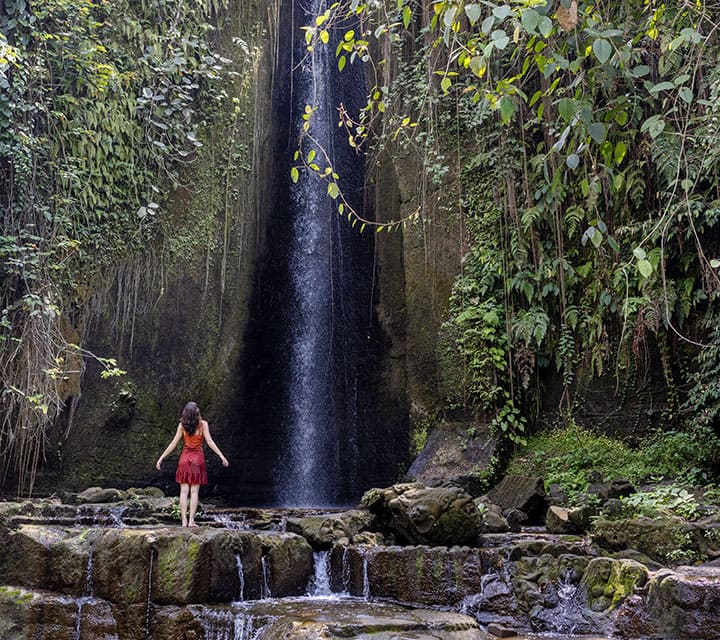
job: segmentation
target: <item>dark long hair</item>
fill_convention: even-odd
[[[193,435],[198,427],[200,419],[200,411],[198,405],[194,402],[188,402],[185,406],[182,412],[181,419],[182,426],[189,435]]]

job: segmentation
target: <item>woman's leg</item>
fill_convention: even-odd
[[[190,487],[190,485],[183,483],[181,485],[179,502],[180,506],[182,526],[184,527],[188,526],[187,514],[188,504],[188,494]]]
[[[190,485],[190,510],[188,526],[196,526],[194,521],[198,503],[199,495],[199,491],[200,485]]]

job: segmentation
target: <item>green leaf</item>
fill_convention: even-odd
[[[507,34],[504,30],[501,29],[493,31],[491,38],[494,44],[497,49],[502,50],[509,44],[509,38]]]
[[[489,34],[493,27],[495,23],[495,18],[491,15],[484,20],[481,26],[481,31],[485,34]]]
[[[292,167],[291,170],[291,178],[293,182],[293,183],[297,183],[299,179],[299,172],[297,168],[298,167]]]
[[[654,139],[658,137],[662,133],[665,128],[665,122],[660,114],[656,114],[645,120],[641,126],[641,132],[647,132]]]
[[[337,183],[333,182],[332,182],[328,184],[327,193],[332,199],[336,199],[339,196],[340,192]]]
[[[575,153],[571,153],[566,159],[566,163],[569,168],[573,170],[579,166],[580,161],[580,157]]]
[[[522,12],[521,17],[521,22],[523,26],[529,33],[533,33],[538,26],[541,18],[540,14],[533,9],[527,9]]]
[[[412,19],[412,10],[409,5],[406,5],[403,10],[402,14],[404,27],[407,29]],[[471,19],[471,23],[474,24],[474,23]],[[466,9],[467,12],[467,6]]]
[[[614,152],[614,159],[616,164],[619,165],[621,164],[626,154],[627,150],[625,143],[623,141],[619,141],[615,147]]]
[[[558,103],[558,111],[561,117],[568,123],[570,122],[575,113],[576,109],[576,104],[574,100],[569,98],[561,98]]]
[[[599,144],[603,143],[605,139],[607,130],[605,125],[603,123],[593,122],[587,128],[589,134],[593,140]]]
[[[551,19],[546,16],[542,16],[539,21],[538,28],[542,36],[546,38],[550,36],[553,27]]]
[[[656,94],[662,91],[675,90],[675,85],[671,82],[665,81],[656,84],[650,87],[649,92],[652,94]]]
[[[593,52],[600,63],[603,64],[610,58],[613,52],[612,46],[609,41],[603,38],[596,38],[593,42],[592,48]]]
[[[506,5],[501,5],[493,8],[493,13],[501,22],[507,18],[511,14],[512,10],[510,6]]]
[[[452,83],[449,77],[445,76],[441,81],[440,85],[442,90],[444,94],[447,94],[449,89],[450,88]]]
[[[347,60],[345,55],[343,55],[339,58],[338,63],[338,67],[339,71],[341,71],[345,68]]]
[[[512,99],[507,96],[503,96],[500,101],[500,105],[501,119],[503,124],[507,124],[511,121],[513,116],[515,112],[515,105]]]
[[[477,21],[478,21],[482,14],[482,7],[478,4],[472,3],[465,5],[465,12],[471,25],[475,25]]]
[[[651,262],[646,259],[638,260],[637,265],[638,270],[645,279],[649,278],[653,271],[653,267]]]
[[[720,259],[715,259],[715,258],[710,260],[710,267],[716,269],[720,267]]]
[[[688,87],[681,87],[678,93],[681,99],[687,103],[687,104],[691,104],[693,99],[693,90]]]
[[[639,260],[643,260],[646,259],[646,252],[640,247],[635,247],[633,251],[634,256]]]

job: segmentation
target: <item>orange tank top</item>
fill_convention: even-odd
[[[191,449],[202,449],[203,433],[202,423],[200,423],[193,434],[191,436],[183,427],[183,433],[184,447]]]

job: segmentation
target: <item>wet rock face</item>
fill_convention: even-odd
[[[258,598],[265,587],[275,596],[303,595],[313,570],[312,548],[302,537],[290,533],[237,531],[203,528],[195,530],[177,528],[155,529],[71,529],[25,525],[16,530],[0,529],[0,544],[7,553],[0,554],[0,584],[47,590],[75,596],[93,595],[117,604],[132,605],[145,603],[149,599],[160,604],[185,604],[195,602],[229,602],[240,596],[240,566],[245,598]]]
[[[425,605],[458,605],[467,594],[478,592],[483,572],[484,554],[480,549],[467,547],[389,546],[370,547],[360,546],[345,548],[338,545],[331,552],[331,583],[334,590],[339,592],[344,591],[357,596],[389,598],[401,602]]]
[[[398,540],[412,544],[447,545],[445,546],[475,544],[480,528],[480,520],[477,508],[471,496],[458,487],[427,487],[414,483],[395,485],[387,489],[372,489],[365,494],[361,503],[377,516],[379,526],[386,529],[396,536]]]

